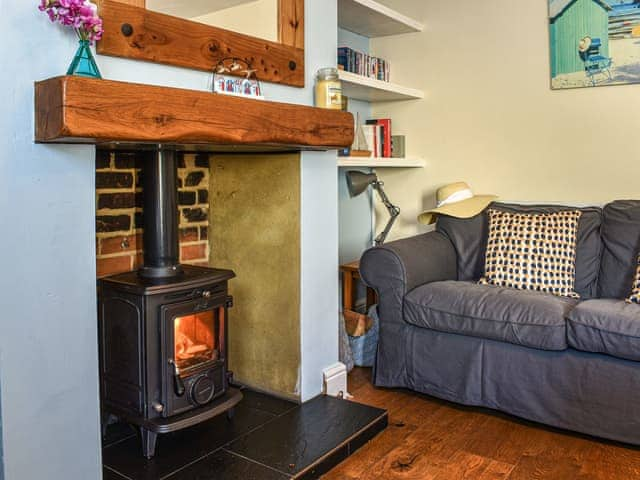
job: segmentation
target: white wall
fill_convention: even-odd
[[[3,73],[0,77],[2,104],[0,111],[0,249],[2,253],[2,274],[0,278],[0,304],[3,308],[0,323],[0,346],[3,450],[6,480],[51,479],[100,479],[97,334],[96,329],[94,148],[86,146],[46,146],[33,144],[33,81],[64,73],[78,44],[73,36],[51,25],[45,15],[37,11],[37,3],[20,0],[0,0],[0,38]]]
[[[272,41],[278,41],[278,0],[256,0],[251,2],[212,12],[191,19],[192,20],[241,33]]]
[[[372,44],[374,54],[391,59],[393,81],[426,90],[426,100],[377,105],[373,115],[393,117],[394,133],[407,134],[408,154],[425,156],[428,166],[422,170],[380,171],[389,197],[403,208],[401,219],[394,231],[394,237],[410,235],[418,231],[416,216],[423,209],[433,207],[435,189],[445,183],[465,180],[479,193],[494,193],[507,200],[568,202],[601,204],[616,198],[638,197],[638,133],[640,126],[640,85],[614,86],[553,92],[550,88],[547,1],[508,0],[437,2],[418,0],[383,0],[390,6],[424,21],[427,29],[422,33],[379,39]]]
[[[222,10],[253,1],[251,0],[146,0],[146,7],[149,9],[171,15],[183,16],[185,18],[189,18],[207,14],[209,12]]]

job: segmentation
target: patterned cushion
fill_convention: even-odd
[[[635,303],[640,304],[640,256],[638,256],[638,265],[636,270],[635,277],[633,283],[631,295],[625,300],[630,303]]]
[[[489,221],[489,230],[485,264],[485,273],[478,283],[527,290],[533,290],[573,298],[580,298],[574,290],[577,230],[581,212],[577,210],[569,210],[546,214],[531,214],[513,213],[491,209],[488,211]]]

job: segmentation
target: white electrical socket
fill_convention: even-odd
[[[347,392],[347,372],[346,365],[339,362],[328,367],[323,370],[323,393],[327,395],[339,398],[349,399],[354,398]]]

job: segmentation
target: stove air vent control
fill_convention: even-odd
[[[202,406],[208,403],[213,397],[216,389],[213,380],[206,375],[201,375],[194,380],[189,391],[189,396],[192,403],[198,406]]]

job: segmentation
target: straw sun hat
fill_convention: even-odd
[[[442,214],[459,218],[470,218],[482,212],[498,196],[492,195],[474,195],[468,184],[463,182],[458,182],[439,188],[436,193],[436,208],[424,212],[418,216],[418,221],[423,224],[430,224],[434,223],[438,214]]]

